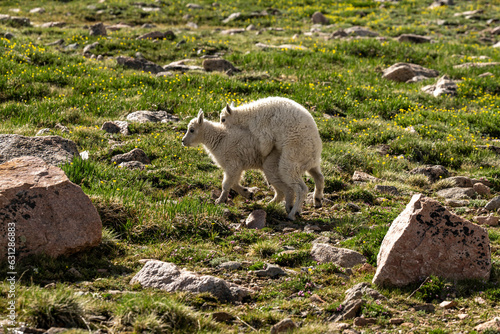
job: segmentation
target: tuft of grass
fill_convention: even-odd
[[[258,256],[262,258],[268,258],[280,251],[281,248],[279,244],[278,244],[272,240],[261,240],[263,241],[258,241],[250,246],[251,255],[252,254]]]
[[[432,184],[432,188],[434,191],[438,191],[444,189],[451,188],[455,186],[455,184],[453,180],[446,179],[442,179]]]
[[[51,327],[70,327],[86,328],[85,311],[86,302],[83,298],[76,295],[73,290],[67,288],[62,285],[58,285],[55,289],[51,290],[42,289],[36,286],[32,286],[24,290],[18,300],[19,308],[21,311],[21,318],[33,327],[47,329]]]

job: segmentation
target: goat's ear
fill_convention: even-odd
[[[235,101],[231,101],[230,107],[233,108],[235,107],[234,102]]]
[[[200,109],[198,115],[198,123],[201,124],[203,123],[204,117],[203,111],[204,110]]]
[[[228,103],[226,106],[226,112],[229,114],[233,113],[232,112],[231,108]]]

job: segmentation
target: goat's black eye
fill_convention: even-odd
[[[194,133],[194,129],[190,129],[190,131],[189,129],[190,133]]]
[[[224,117],[221,121],[221,122],[225,122],[225,121]]]

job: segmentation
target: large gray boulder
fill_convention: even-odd
[[[408,63],[396,63],[383,71],[383,77],[389,80],[400,82],[406,82],[416,76],[423,76],[429,78],[438,76],[438,72],[435,70],[429,69],[419,65]]]
[[[487,230],[460,217],[450,212],[438,202],[417,193],[411,200],[403,212],[394,220],[381,245],[377,260],[377,270],[372,283],[382,286],[403,286],[420,281],[430,275],[434,275],[453,280],[476,279],[486,280],[490,277],[491,263],[491,256],[489,239]]]
[[[196,293],[208,292],[221,301],[227,301],[229,302],[240,301],[245,297],[249,295],[252,291],[245,288],[216,277],[207,275],[199,275],[193,272],[178,268],[175,264],[156,260],[152,260],[147,262],[141,270],[134,276],[130,282],[132,284],[139,283],[145,288],[154,288],[164,290],[168,292],[184,291]]]
[[[74,157],[79,156],[78,148],[74,142],[68,139],[58,136],[29,137],[13,134],[0,134],[0,164],[14,158],[25,156],[33,156],[41,158],[47,163],[54,165],[59,165],[71,161]]]
[[[36,157],[23,157],[13,159],[0,165],[0,249],[6,250],[0,253],[0,260],[6,259],[9,233],[13,233],[17,259],[33,254],[46,254],[53,257],[72,254],[96,246],[100,243],[102,235],[102,223],[97,211],[88,197],[79,186],[72,183],[60,168],[48,164],[43,160]]]

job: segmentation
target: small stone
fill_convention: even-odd
[[[389,321],[390,324],[399,325],[403,323],[404,323],[404,319],[402,318],[391,318]]]
[[[266,217],[267,213],[263,210],[254,210],[248,217],[245,222],[247,228],[252,229],[261,229],[265,227],[266,225]]]
[[[476,326],[474,329],[475,330],[479,332],[485,331],[488,330],[499,331],[500,329],[500,317],[495,317],[495,318],[491,320]]]
[[[321,12],[317,11],[311,17],[312,22],[315,24],[328,24],[328,20]]]
[[[345,32],[349,35],[365,37],[375,37],[379,36],[379,34],[366,28],[358,26],[355,26],[345,29]]]
[[[320,263],[334,263],[344,268],[351,268],[356,265],[366,263],[366,258],[361,254],[352,250],[344,248],[337,248],[327,244],[317,243],[312,246],[311,254],[314,260]]]
[[[383,77],[386,79],[395,81],[400,82],[406,82],[416,76],[434,77],[438,76],[438,72],[434,70],[426,68],[416,64],[406,63],[396,63],[383,71]]]
[[[361,211],[361,207],[354,203],[351,202],[347,204],[347,207],[353,212],[359,212]]]
[[[84,277],[83,276],[76,268],[72,267],[68,270],[68,274],[69,273],[74,276],[78,278]]]
[[[91,50],[96,48],[99,44],[99,42],[95,42],[91,44],[85,46],[82,52],[83,52],[83,54],[89,53],[90,51]]]
[[[469,199],[475,197],[475,192],[473,188],[468,188],[452,187],[454,188],[449,188],[440,190],[435,194],[439,197],[442,197],[446,199]]]
[[[377,178],[364,172],[359,171],[355,171],[352,178],[353,181],[364,182],[377,182],[381,180]]]
[[[203,68],[207,71],[210,72],[214,71],[225,72],[229,70],[233,71],[234,72],[238,71],[234,65],[230,62],[224,59],[205,59],[202,64]]]
[[[258,276],[277,278],[280,276],[286,276],[287,274],[282,268],[277,265],[269,264],[268,263],[266,269],[258,270],[254,271],[254,273]]]
[[[473,218],[478,224],[483,225],[494,226],[498,226],[499,222],[499,218],[494,216],[490,216],[492,215],[488,216],[476,216]]]
[[[486,77],[490,77],[494,76],[494,74],[490,72],[487,72],[483,73],[477,76],[481,78]]]
[[[90,31],[89,35],[92,36],[107,36],[107,33],[106,28],[102,22],[101,22],[94,25],[90,26]]]
[[[490,187],[487,186],[480,182],[476,183],[473,183],[475,184],[471,187],[480,195],[487,195],[491,194],[491,190]]]
[[[395,195],[399,195],[399,192],[397,188],[393,186],[377,185],[375,187],[376,192],[377,191],[383,193],[391,194]]]
[[[360,327],[364,327],[371,324],[375,324],[377,320],[375,319],[377,318],[368,318],[358,317],[354,319],[353,324],[356,326]]]
[[[464,207],[469,205],[470,201],[468,200],[463,200],[447,199],[446,202],[446,204],[452,207]]]
[[[423,43],[429,43],[433,40],[431,38],[424,36],[412,34],[401,34],[397,39],[397,41],[401,42],[405,42],[418,44]]]
[[[118,168],[122,168],[131,170],[135,169],[144,170],[146,167],[146,165],[138,161],[125,161],[127,162],[123,162],[118,165]]]
[[[186,6],[186,8],[191,9],[203,9],[203,6],[198,4],[190,3],[189,2]]]
[[[469,188],[473,187],[473,184],[471,179],[467,177],[461,176],[457,176],[455,177],[451,177],[444,179],[454,184],[455,187]]]
[[[143,163],[144,164],[151,164],[151,162],[144,151],[138,148],[136,148],[131,151],[127,153],[121,154],[114,156],[111,160],[112,163],[119,164],[123,162],[132,161],[138,161]]]
[[[475,302],[478,304],[482,305],[486,304],[486,300],[485,300],[481,297],[477,296],[479,297],[475,297],[474,299],[474,303]]]
[[[321,304],[326,302],[320,297],[316,294],[312,294],[314,295],[311,295],[309,299],[310,299],[311,302],[315,303],[319,303]]]
[[[441,179],[446,177],[449,175],[449,171],[444,167],[441,165],[427,165],[429,166],[421,167],[417,167],[410,171],[410,174],[422,174],[428,177],[428,178],[430,182],[434,182]]]
[[[494,198],[489,202],[488,202],[484,208],[489,211],[494,211],[500,208],[500,196],[498,196]]]
[[[441,308],[448,309],[454,308],[459,304],[455,301],[444,301],[439,304],[439,305]]]
[[[466,63],[458,65],[452,66],[456,69],[463,68],[482,68],[486,67],[499,66],[500,64],[500,62],[488,62],[480,63],[474,62],[476,63]]]
[[[227,18],[222,21],[224,23],[230,23],[228,22],[233,21],[237,19],[241,16],[241,13],[239,12],[234,13],[230,14]]]
[[[36,14],[41,14],[45,13],[45,9],[40,7],[36,8],[34,8],[29,11],[29,13]]]
[[[462,313],[460,314],[457,315],[457,316],[460,320],[464,320],[464,319],[468,318],[468,314]]]
[[[112,134],[116,133],[120,133],[124,135],[128,135],[130,134],[128,126],[128,122],[124,121],[108,121],[104,123],[100,129]]]
[[[287,318],[282,320],[273,326],[272,327],[270,333],[272,334],[276,334],[284,332],[290,332],[299,327],[289,318]]]
[[[217,268],[224,270],[237,270],[241,268],[242,266],[241,262],[233,261],[229,261],[227,262],[221,263]]]
[[[235,319],[235,317],[229,313],[227,312],[214,312],[213,314],[212,312],[212,317],[215,321],[220,322],[229,322]]]
[[[444,75],[433,85],[429,85],[422,88],[421,90],[427,93],[431,94],[436,97],[438,97],[444,94],[453,96],[457,94],[457,91],[458,87],[455,81],[451,80],[450,80],[448,76]]]

